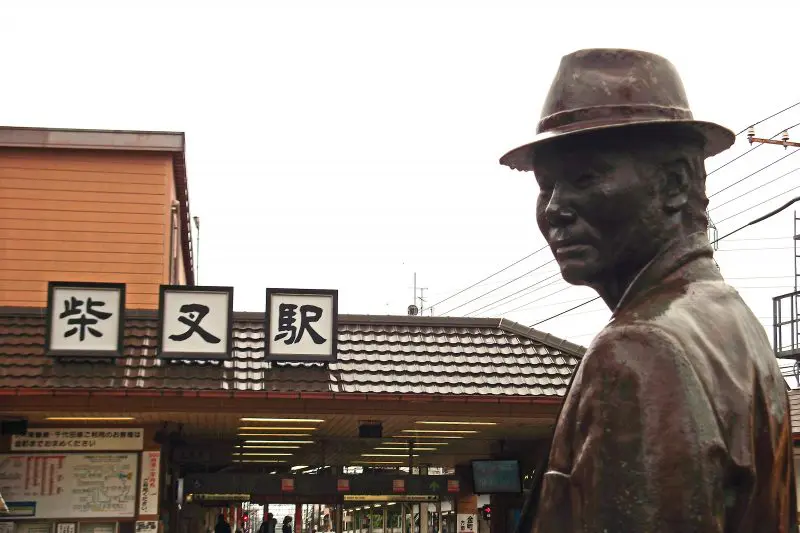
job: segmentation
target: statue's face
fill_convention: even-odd
[[[647,164],[642,155],[622,149],[602,149],[595,143],[565,143],[557,141],[537,150],[534,162],[534,170],[540,191],[537,202],[537,222],[557,261],[564,279],[569,283],[579,285],[601,286],[610,279],[622,279],[637,272],[653,257],[659,248],[658,235],[663,225],[665,214],[659,203],[656,180],[653,175],[654,166]]]

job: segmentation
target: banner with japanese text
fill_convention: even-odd
[[[147,516],[158,515],[159,489],[160,459],[160,451],[146,451],[142,453],[139,507],[139,516]]]
[[[29,428],[25,435],[12,435],[11,442],[11,450],[17,451],[138,451],[143,449],[143,428]]]

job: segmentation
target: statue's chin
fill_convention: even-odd
[[[564,280],[571,285],[586,286],[591,286],[596,278],[598,270],[591,265],[584,262],[572,261],[564,261],[559,263],[561,273]]]

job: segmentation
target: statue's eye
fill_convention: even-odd
[[[595,182],[596,178],[595,174],[588,173],[584,173],[579,176],[574,180],[574,184],[576,188],[580,188],[581,189],[586,188],[590,186]]]

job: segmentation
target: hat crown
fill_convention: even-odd
[[[576,51],[563,57],[544,104],[540,120],[537,126],[537,133],[577,126],[586,127],[591,123],[648,118],[666,120],[689,120],[693,118],[682,81],[675,67],[666,58],[648,52],[620,49],[588,49]]]
[[[501,164],[523,171],[533,171],[533,151],[543,144],[575,135],[602,132],[614,129],[637,127],[679,128],[695,137],[700,136],[704,142],[703,152],[705,157],[711,157],[729,148],[735,141],[734,133],[721,125],[710,122],[694,120],[682,81],[675,67],[666,58],[647,52],[623,49],[598,48],[579,50],[563,57],[546,98],[536,129],[535,139],[506,153],[500,160]]]

